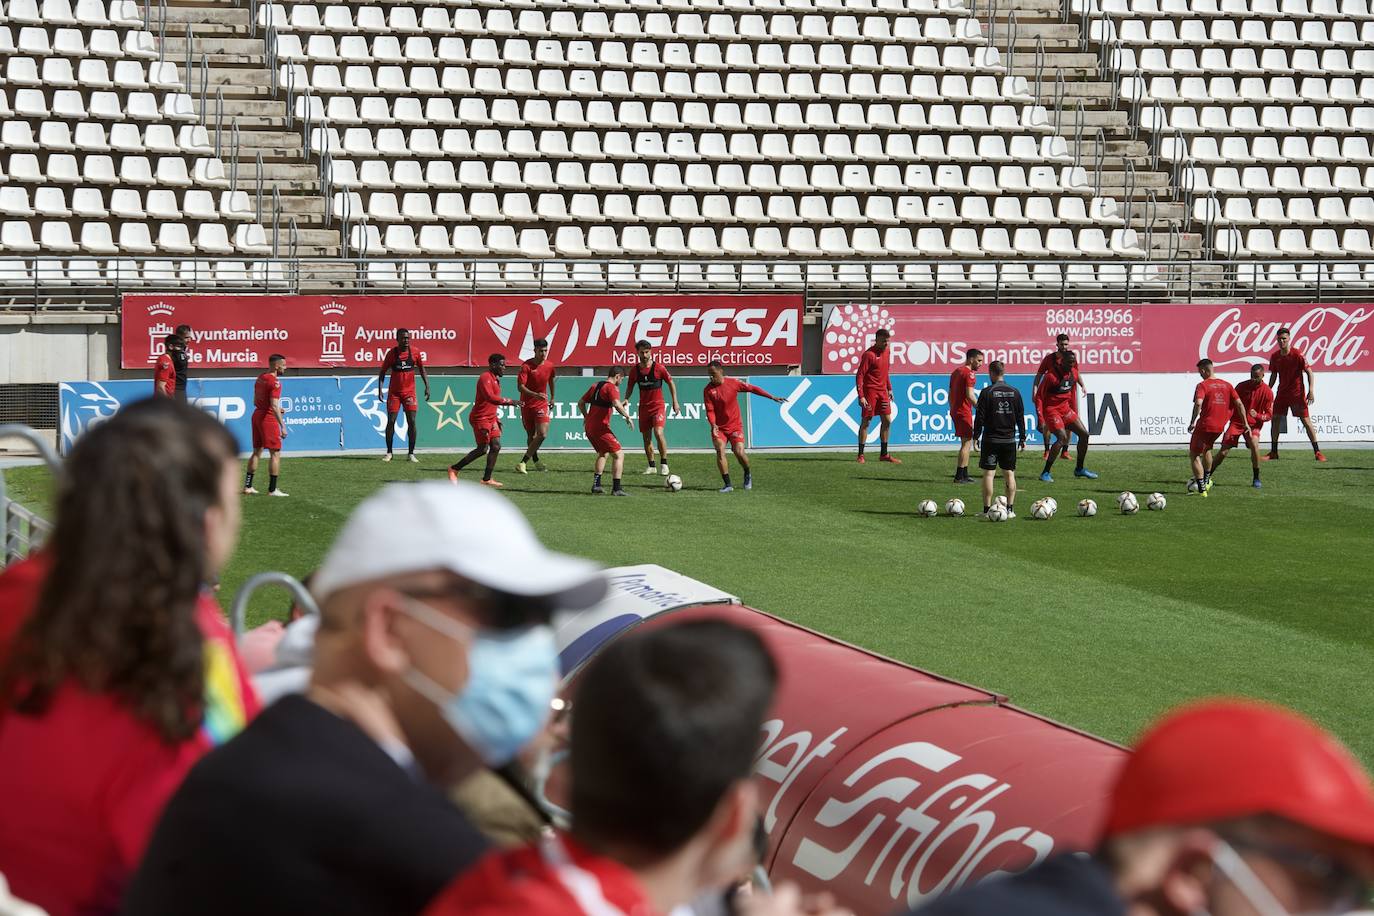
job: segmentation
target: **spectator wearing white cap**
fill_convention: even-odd
[[[322,610],[308,692],[279,700],[238,737],[196,767],[170,803],[127,898],[125,913],[151,916],[403,914],[419,912],[444,884],[480,856],[487,844],[439,788],[510,759],[543,725],[556,684],[558,665],[549,618],[555,610],[584,608],[604,595],[604,579],[591,563],[545,550],[521,514],[504,498],[477,485],[391,484],[357,507],[313,579],[312,590]]]
[[[1374,793],[1367,775],[1339,741],[1302,717],[1281,708],[1240,700],[1211,700],[1187,706],[1165,717],[1145,734],[1124,766],[1112,793],[1099,847],[1094,856],[1062,855],[1019,875],[956,894],[920,910],[921,916],[988,916],[1014,913],[1024,916],[1289,916],[1296,914],[1352,914],[1368,902],[1368,882],[1374,873]]]

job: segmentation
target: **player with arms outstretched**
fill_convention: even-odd
[[[723,362],[714,359],[708,366],[710,380],[703,390],[703,400],[717,459],[718,468],[723,480],[722,493],[733,492],[725,448],[728,442],[736,459],[744,470],[743,489],[752,490],[751,467],[744,446],[744,437],[738,397],[740,393],[749,393],[765,397],[779,403],[785,403],[786,399],[775,396],[762,389],[737,379],[726,377]]]
[[[1245,408],[1245,412],[1251,428],[1251,434],[1246,437],[1241,426],[1233,420],[1222,438],[1221,447],[1213,460],[1212,473],[1216,472],[1230,451],[1243,439],[1251,453],[1253,474],[1252,488],[1261,489],[1259,441],[1263,424],[1272,418],[1274,409],[1274,393],[1264,380],[1265,365],[1261,363],[1252,364],[1250,379],[1237,385],[1235,390]]]
[[[1070,336],[1066,333],[1058,333],[1056,337],[1056,349],[1047,353],[1042,359],[1032,383],[1031,390],[1033,394],[1039,391],[1045,374],[1055,367],[1061,354],[1070,352]],[[1041,460],[1048,460],[1051,437],[1044,427],[1044,418],[1037,413],[1037,419],[1044,442],[1044,453]],[[1080,371],[1078,375],[1077,385],[1085,394],[1087,390]],[[1068,456],[1067,444],[1061,450],[1060,458]]]
[[[1213,466],[1211,450],[1216,440],[1228,426],[1229,419],[1233,416],[1247,438],[1253,436],[1244,405],[1231,384],[1215,376],[1211,359],[1202,359],[1196,365],[1202,379],[1195,388],[1193,407],[1188,429],[1191,436],[1189,454],[1193,475],[1188,491],[1206,497],[1212,485],[1211,477]]]
[[[461,470],[485,454],[486,460],[482,481],[484,485],[499,488],[503,485],[492,478],[501,447],[500,439],[502,428],[499,418],[499,407],[504,406],[513,406],[518,402],[503,397],[501,393],[501,379],[506,367],[506,359],[502,354],[494,353],[488,357],[488,369],[479,376],[476,388],[474,404],[469,413],[469,420],[476,446],[458,462],[450,466],[448,473],[449,480],[456,484]]]
[[[974,440],[974,422],[978,396],[976,392],[977,374],[983,363],[984,354],[981,350],[975,348],[967,350],[965,364],[957,368],[951,373],[949,389],[949,410],[954,434],[961,440],[953,483],[973,483],[968,473],[968,462]]]
[[[1041,417],[1043,434],[1048,438],[1052,434],[1057,440],[1047,446],[1045,462],[1040,478],[1042,482],[1053,483],[1051,470],[1058,457],[1068,453],[1071,432],[1078,435],[1077,458],[1074,476],[1094,480],[1099,476],[1084,467],[1090,441],[1089,433],[1078,416],[1076,409],[1079,380],[1076,355],[1069,349],[1056,354],[1055,365],[1038,376],[1042,380],[1035,392],[1037,415]]]
[[[584,432],[596,452],[592,494],[603,494],[602,479],[607,458],[611,457],[613,478],[612,496],[628,496],[622,486],[624,455],[622,447],[610,428],[610,415],[613,410],[623,416],[627,423],[633,426],[626,403],[620,399],[619,386],[626,373],[622,367],[613,367],[608,370],[606,378],[590,387],[579,400],[578,408],[584,419]]]
[[[251,419],[251,442],[253,451],[248,461],[243,493],[250,496],[259,493],[253,486],[254,477],[263,449],[269,451],[269,496],[286,497],[287,493],[278,489],[281,461],[282,440],[288,435],[281,403],[282,387],[280,377],[285,368],[287,358],[279,353],[269,356],[269,370],[261,374],[255,382],[254,399],[255,410]]]
[[[900,464],[900,460],[889,454],[889,444],[893,393],[890,377],[890,364],[891,354],[889,347],[891,332],[885,328],[879,328],[875,333],[875,342],[862,355],[856,374],[856,384],[861,410],[861,421],[858,433],[858,463],[865,463],[865,442],[871,420],[876,416],[880,423],[880,461],[889,463]]]
[[[519,474],[526,474],[528,465],[532,463],[537,471],[548,470],[539,459],[538,450],[546,440],[551,420],[551,407],[555,394],[554,374],[556,366],[548,357],[549,345],[547,339],[540,338],[533,341],[534,355],[522,363],[516,380],[520,396],[522,424],[527,434],[527,449],[515,468]]]
[[[667,410],[662,391],[664,385],[668,385],[674,413],[680,410],[675,383],[668,369],[653,357],[653,345],[647,340],[639,340],[636,344],[638,362],[629,369],[624,400],[628,403],[632,392],[637,389],[639,393],[639,426],[643,439],[643,446],[647,461],[645,475],[660,474],[666,477],[669,473],[665,432]],[[653,446],[656,441],[660,463],[655,467]]]
[[[398,411],[404,409],[408,425],[408,457],[410,462],[419,462],[414,452],[418,441],[418,427],[416,422],[417,402],[415,383],[415,372],[419,373],[424,384],[426,400],[430,399],[429,383],[421,355],[411,348],[408,329],[398,328],[396,332],[396,345],[388,351],[384,358],[377,381],[377,400],[382,401],[382,381],[390,371],[387,395],[386,453],[383,460],[390,462],[393,457],[393,444],[395,424]]]
[[[1280,420],[1290,414],[1300,420],[1307,434],[1316,460],[1323,463],[1327,460],[1321,452],[1314,426],[1309,415],[1309,405],[1315,403],[1315,381],[1311,366],[1301,352],[1291,347],[1291,330],[1282,327],[1276,334],[1279,349],[1271,355],[1269,364],[1270,376],[1267,384],[1275,391],[1274,421],[1271,431],[1271,449],[1264,460],[1276,460],[1279,456],[1279,440],[1282,425]]]

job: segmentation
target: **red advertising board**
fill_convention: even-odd
[[[703,296],[699,295],[513,296],[472,296],[472,351],[475,362],[484,362],[488,353],[501,352],[521,360],[531,355],[533,339],[549,339],[551,356],[558,364],[594,366],[633,362],[635,341],[645,339],[656,345],[658,358],[669,366],[703,366],[717,358],[728,366],[745,367],[801,364],[801,332],[802,298],[798,296]]]
[[[470,297],[449,296],[159,295],[125,295],[121,319],[123,368],[141,368],[151,365],[163,350],[162,339],[180,324],[190,324],[193,333],[189,349],[194,369],[262,367],[270,353],[282,353],[293,368],[334,368],[377,365],[394,342],[395,328],[409,328],[413,345],[430,365],[469,365]]]
[[[1372,371],[1374,367],[1367,336],[1374,327],[1374,304],[1293,304],[999,305],[843,305],[830,310],[823,337],[823,372],[851,374],[879,326],[890,329],[893,373],[948,371],[964,362],[968,348],[982,349],[987,360],[1002,360],[1009,374],[1034,374],[1044,354],[1053,350],[1055,335],[1066,332],[1085,372],[1192,372],[1199,358],[1212,358],[1226,372],[1267,358],[1277,347],[1275,336],[1279,327],[1292,327],[1294,346],[1306,353],[1316,371]]]

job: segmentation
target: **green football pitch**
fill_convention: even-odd
[[[1004,693],[1026,708],[1117,741],[1129,741],[1158,711],[1191,697],[1228,693],[1268,698],[1304,710],[1343,737],[1368,764],[1374,764],[1374,548],[1369,514],[1374,508],[1374,450],[1333,450],[1324,466],[1294,445],[1281,461],[1264,464],[1264,490],[1250,489],[1248,456],[1234,455],[1207,499],[1185,495],[1186,464],[1181,451],[1095,450],[1089,465],[1102,474],[1098,481],[1076,479],[1065,461],[1054,485],[1038,482],[1039,452],[1026,451],[1017,519],[1000,525],[971,517],[916,517],[917,501],[961,496],[973,512],[981,509],[977,486],[952,486],[950,453],[901,453],[903,465],[855,464],[851,454],[756,454],[755,490],[722,495],[711,455],[677,456],[672,469],[686,480],[682,493],[666,493],[659,479],[642,476],[643,454],[627,457],[628,500],[591,496],[588,454],[552,454],[549,473],[518,476],[504,455],[497,476],[549,545],[612,565],[658,563],[736,594],[747,604],[916,666]],[[301,576],[315,567],[352,506],[388,480],[443,480],[449,455],[422,454],[421,464],[383,463],[376,457],[287,458],[281,479],[290,499],[245,498],[241,544],[223,582],[223,603],[250,574],[274,568]],[[47,502],[45,470],[26,467],[6,474],[14,491],[41,506]],[[258,595],[250,614],[253,623],[284,612],[287,596],[274,591]],[[1029,520],[1030,503],[1042,495],[1055,495],[1061,511],[1049,521]],[[1115,495],[1126,488],[1137,492],[1143,508],[1133,517],[1115,512]],[[1169,497],[1165,512],[1146,512],[1143,497],[1156,489]],[[1074,505],[1085,496],[1098,501],[1096,518],[1077,518]]]

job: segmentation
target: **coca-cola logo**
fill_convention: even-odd
[[[1374,313],[1374,309],[1345,306],[1314,306],[1292,321],[1244,320],[1244,309],[1238,306],[1225,309],[1207,326],[1199,342],[1198,358],[1210,358],[1219,367],[1266,361],[1277,348],[1277,331],[1288,326],[1292,333],[1291,345],[1302,352],[1312,365],[1328,368],[1349,368],[1368,355],[1364,336],[1356,332]]]

